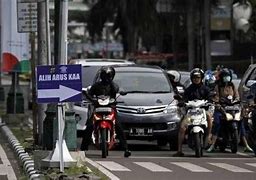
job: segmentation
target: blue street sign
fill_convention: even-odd
[[[38,66],[36,67],[37,77],[36,76],[37,82],[37,102],[40,103],[47,103],[70,102],[77,102],[82,100],[82,84],[81,65],[48,65],[44,66]]]

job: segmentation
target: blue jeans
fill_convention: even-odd
[[[220,130],[221,124],[221,120],[222,114],[218,111],[214,111],[213,118],[214,116],[214,124],[212,130],[212,135],[218,136]]]

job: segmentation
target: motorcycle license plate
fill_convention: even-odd
[[[130,136],[152,136],[153,134],[153,129],[151,128],[130,128],[130,133],[129,131]]]

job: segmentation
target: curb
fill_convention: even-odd
[[[35,170],[34,165],[34,161],[25,150],[21,145],[17,139],[13,134],[9,128],[7,127],[5,123],[1,123],[0,126],[1,131],[7,138],[9,143],[16,154],[19,158],[19,159],[22,163],[24,169],[30,180],[41,180],[39,179],[43,176],[39,172]]]

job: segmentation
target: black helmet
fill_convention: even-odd
[[[101,70],[100,74],[100,78],[102,82],[110,83],[113,79],[115,75],[115,71],[113,67],[109,66],[110,67],[105,66],[107,67],[102,67]]]
[[[220,82],[223,83],[228,83],[232,81],[232,72],[227,68],[223,68],[225,69],[221,69],[219,76]]]
[[[194,68],[190,73],[190,78],[193,83],[192,79],[195,77],[200,77],[202,81],[204,77],[204,71],[202,69],[198,68]]]

